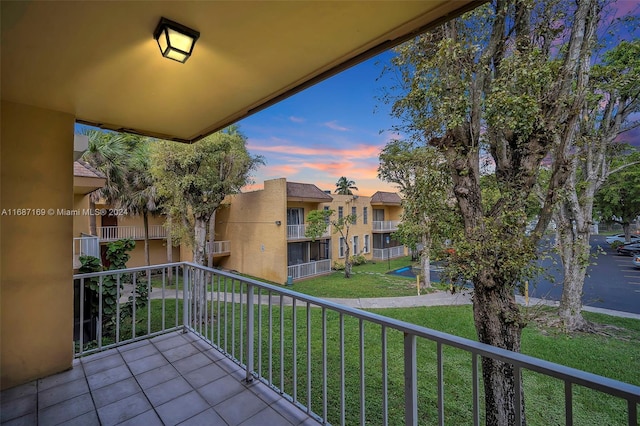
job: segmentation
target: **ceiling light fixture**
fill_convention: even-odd
[[[154,38],[158,43],[161,52],[164,57],[183,63],[185,63],[192,53],[195,44],[200,35],[200,33],[183,25],[162,17],[154,32]]]

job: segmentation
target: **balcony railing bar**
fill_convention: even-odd
[[[517,414],[516,423],[521,423],[521,369],[536,372],[561,380],[565,387],[565,413],[567,425],[573,422],[572,401],[573,385],[585,386],[626,400],[628,424],[637,424],[637,405],[640,401],[640,387],[585,372],[433,330],[428,329],[376,314],[362,311],[226,272],[184,262],[179,263],[75,275],[74,279],[80,281],[80,325],[84,324],[84,293],[87,280],[97,278],[100,290],[104,288],[105,277],[116,275],[118,283],[123,276],[130,276],[135,286],[143,272],[162,271],[163,288],[169,270],[175,268],[176,282],[175,302],[183,298],[183,318],[180,325],[176,311],[176,327],[165,329],[165,320],[161,330],[152,332],[148,321],[145,336],[135,336],[135,322],[130,338],[121,339],[118,335],[114,344],[98,344],[98,349],[105,349],[169,331],[181,326],[187,331],[192,331],[211,343],[221,340],[220,332],[210,338],[208,326],[213,331],[213,321],[224,323],[224,347],[216,346],[220,351],[246,369],[246,380],[259,379],[314,417],[329,423],[327,404],[326,323],[326,312],[331,311],[339,315],[340,391],[340,423],[346,424],[345,345],[345,316],[358,320],[359,373],[360,389],[359,423],[370,422],[365,404],[370,396],[365,386],[365,327],[376,325],[381,327],[382,373],[384,390],[388,392],[387,384],[386,337],[388,328],[404,334],[404,376],[405,424],[418,424],[418,416],[416,351],[418,338],[437,343],[437,364],[438,422],[443,425],[445,412],[443,346],[458,348],[472,355],[473,423],[479,424],[479,374],[478,357],[492,358],[514,366],[516,380],[515,385]],[[258,292],[257,304],[262,305],[261,291],[268,291],[269,327],[269,351],[272,355],[273,340],[272,294],[279,296],[280,318],[279,336],[280,378],[278,385],[272,381],[272,358],[269,356],[268,377],[263,376],[262,355],[255,372],[255,292],[257,288]],[[322,415],[316,415],[311,404],[317,400],[308,396],[314,392],[311,379],[314,369],[311,358],[312,308],[322,308],[323,319],[322,328]],[[287,312],[291,312],[291,336],[292,362],[286,375],[292,378],[290,396],[285,385],[284,355],[285,327],[285,297]],[[215,285],[217,275],[217,314],[204,309],[197,316],[194,307],[203,302],[213,304],[213,288],[210,299],[207,291],[198,291],[199,286],[206,284]],[[298,377],[297,331],[307,334],[305,377]],[[296,320],[299,303],[306,306],[306,331]],[[300,403],[298,380],[306,384],[306,406]],[[79,356],[96,350],[84,350],[84,336],[81,330],[79,334]],[[387,400],[382,400],[383,423],[388,424]],[[102,338],[102,313],[98,313],[97,335]],[[240,339],[237,343],[241,353],[236,357],[236,336]],[[182,295],[179,294],[180,276],[182,274]],[[146,287],[150,291],[150,279],[147,273]],[[258,324],[259,342],[264,338]],[[231,349],[227,345],[229,332],[231,336]],[[229,299],[228,285],[231,279],[231,294]],[[99,306],[104,306],[100,292]],[[219,305],[224,298],[224,307]]]
[[[327,380],[328,382],[327,373],[327,315],[326,308],[322,307],[322,375],[323,379],[322,384],[322,398],[323,404],[322,419],[324,424],[328,423],[328,387]]]
[[[306,305],[307,337],[306,359],[307,375],[307,399],[306,404],[307,410],[307,414],[311,414],[312,405],[311,402],[311,378],[312,380],[311,367],[311,308],[310,303],[307,302]]]
[[[372,227],[373,231],[390,231],[397,230],[399,225],[402,221],[373,221],[372,223]]]
[[[297,322],[296,305],[297,299],[293,297],[292,302],[292,350],[293,354],[292,359],[293,378],[292,383],[292,395],[294,404],[297,404],[298,401],[297,396],[297,384],[298,382],[297,373]],[[283,391],[285,390],[283,386]]]
[[[364,340],[364,323],[363,319],[359,319],[359,344],[360,376],[360,422],[362,426],[366,425],[366,413],[365,408],[366,394],[365,379],[365,363]]]
[[[438,423],[440,426],[444,426],[445,419],[444,414],[444,380],[443,357],[443,350],[442,343],[438,342],[436,347],[437,349],[437,375],[438,387],[437,391],[438,399]]]
[[[480,412],[479,393],[478,360],[478,356],[476,353],[472,353],[472,387],[473,409],[473,416],[474,426],[480,426]]]
[[[145,235],[143,226],[102,226],[97,228],[97,232],[101,241],[113,241],[126,238],[137,239],[144,239]],[[148,237],[151,239],[159,239],[166,238],[166,230],[163,225],[149,225],[148,232]]]
[[[388,378],[387,341],[387,333],[386,326],[383,325],[381,328],[381,357],[382,379],[382,396],[383,400],[382,404],[382,408],[383,426],[388,426]]]

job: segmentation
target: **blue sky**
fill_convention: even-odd
[[[387,142],[395,136],[390,132],[392,124],[388,106],[378,99],[385,84],[389,84],[390,77],[386,76],[380,79],[384,65],[389,63],[392,53],[387,52],[349,69],[286,100],[239,122],[241,131],[248,136],[248,149],[253,154],[259,154],[265,156],[266,164],[255,173],[256,184],[249,188],[261,188],[263,180],[284,177],[289,181],[313,183],[324,190],[334,190],[336,181],[343,176],[355,181],[361,195],[370,195],[379,190],[394,191],[394,187],[377,179],[378,155]]]
[[[371,195],[378,190],[395,191],[394,185],[377,180],[378,154],[388,141],[399,136],[390,131],[394,122],[390,115],[390,107],[380,100],[384,87],[394,85],[390,75],[382,75],[384,65],[388,65],[393,56],[393,52],[386,52],[339,74],[284,101],[239,122],[241,130],[248,138],[248,148],[251,153],[263,155],[267,163],[254,174],[256,183],[246,189],[261,189],[263,180],[284,177],[290,181],[312,183],[324,190],[334,190],[336,181],[343,176],[355,181],[361,195]],[[638,0],[619,0],[615,5],[616,10],[608,19],[629,14],[637,15],[640,7]],[[640,128],[623,136],[626,141],[640,145]],[[634,31],[627,26],[619,36],[608,38],[609,44],[620,38],[631,39]]]

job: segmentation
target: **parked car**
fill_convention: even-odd
[[[617,250],[618,255],[626,255],[633,256],[637,254],[640,254],[640,243],[630,243],[632,244],[627,244],[619,246],[616,250]]]
[[[610,236],[605,239],[608,244],[612,244],[616,241],[622,242],[622,243],[626,242],[626,238],[624,234],[620,234],[616,235]],[[631,236],[630,234],[630,241],[628,241],[632,243],[636,243],[640,242],[640,236],[632,234]]]
[[[633,264],[636,268],[640,268],[640,254],[636,254],[633,258],[632,262]]]

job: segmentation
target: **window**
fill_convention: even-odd
[[[342,219],[344,215],[344,210],[343,212],[344,208],[341,206],[339,206],[338,209],[338,219]]]
[[[300,225],[304,224],[304,209],[302,208],[288,208],[287,211],[287,225]]]
[[[345,241],[343,237],[340,237],[339,240],[339,257],[342,258],[345,256],[345,249],[344,245]]]
[[[330,219],[328,215],[324,217],[325,224],[329,225],[330,221]],[[329,206],[324,206],[323,210],[326,212],[327,211],[329,211]]]
[[[352,243],[353,251],[353,255],[358,255],[359,253],[358,249],[359,243],[359,237],[357,236],[353,236]]]
[[[366,234],[368,235],[364,235],[364,243],[363,252],[365,253],[369,253],[370,251],[370,235]],[[366,210],[366,207],[365,208]]]
[[[363,223],[366,224],[368,223],[368,207],[363,207]]]
[[[356,224],[357,212],[357,210],[355,206],[354,205],[351,209],[352,220],[352,224]]]
[[[373,209],[373,220],[376,221],[384,221],[384,209]]]

